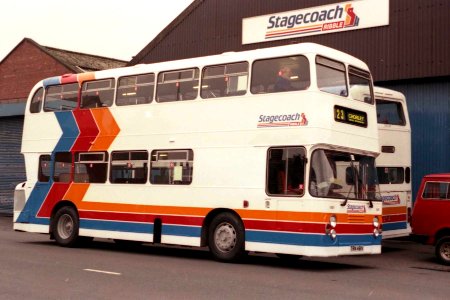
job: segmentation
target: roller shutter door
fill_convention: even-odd
[[[25,173],[24,160],[22,154],[20,153],[23,124],[23,116],[17,117],[6,117],[0,118],[0,212],[12,213],[14,189],[17,184],[25,180]]]

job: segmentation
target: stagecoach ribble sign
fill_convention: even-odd
[[[349,1],[316,7],[273,14],[248,18],[243,19],[243,23],[242,44],[248,44],[313,35],[353,30],[381,26],[389,25],[389,0],[360,0],[358,1]]]

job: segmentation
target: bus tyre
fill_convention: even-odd
[[[65,247],[72,247],[76,246],[79,241],[79,220],[78,215],[75,208],[68,206],[64,206],[57,211],[54,217],[54,222],[52,228],[52,232],[55,239],[58,245]]]
[[[236,261],[243,257],[245,253],[245,234],[244,227],[240,219],[235,215],[226,211],[216,216],[210,224],[208,238],[209,248],[214,258],[219,261],[228,262]]]
[[[445,236],[438,240],[438,241],[435,248],[435,254],[438,259],[441,263],[446,265],[450,265],[450,236]]]

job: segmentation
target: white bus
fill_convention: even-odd
[[[382,203],[377,194],[375,158],[379,153],[378,133],[371,75],[365,63],[345,53],[319,45],[307,43],[166,62],[81,74],[70,74],[42,80],[32,89],[26,108],[22,147],[26,168],[27,181],[16,187],[14,206],[14,230],[47,233],[61,246],[72,246],[95,237],[155,243],[194,246],[208,246],[214,258],[224,261],[236,260],[250,251],[277,253],[281,256],[331,256],[381,253],[381,233]],[[352,168],[351,174],[338,176],[336,165],[345,165]],[[352,93],[353,85],[365,89],[365,97]]]
[[[381,153],[376,159],[377,171],[383,202],[383,238],[392,238],[396,237],[409,236],[411,231],[410,220],[412,204],[411,167],[411,130],[405,96],[401,93],[396,91],[378,87],[374,87],[377,110],[377,115]]]

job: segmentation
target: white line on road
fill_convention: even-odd
[[[100,270],[90,269],[83,269],[84,271],[93,272],[101,273],[111,275],[115,275],[120,276],[121,274],[122,273],[112,272]]]

